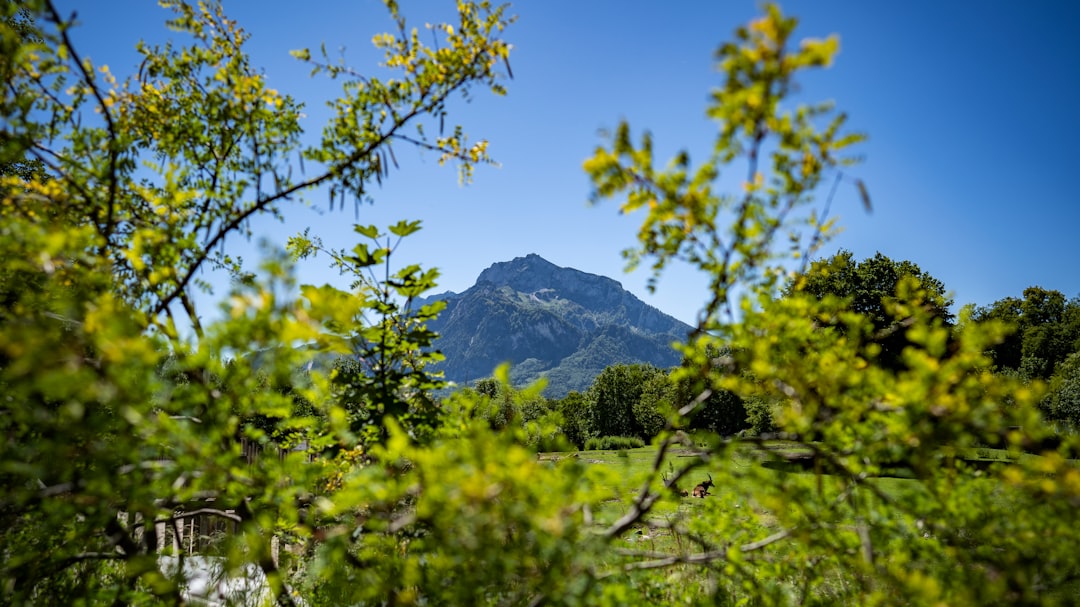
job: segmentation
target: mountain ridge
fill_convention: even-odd
[[[526,385],[544,376],[549,381],[544,395],[558,399],[572,390],[585,391],[598,373],[611,364],[646,363],[665,368],[677,365],[681,360],[671,343],[685,340],[692,327],[639,300],[615,279],[553,264],[534,253],[505,262],[497,262],[481,272],[473,286],[461,293],[449,291],[421,299],[416,306],[442,299],[447,307],[428,327],[441,335],[433,345],[447,357],[433,369],[444,371],[447,379],[461,385],[490,376],[503,361],[511,364],[511,381],[516,385]]]

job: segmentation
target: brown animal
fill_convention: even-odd
[[[713,481],[710,473],[708,480],[702,482],[694,487],[692,495],[697,498],[703,498],[709,494],[708,490],[713,486]]]

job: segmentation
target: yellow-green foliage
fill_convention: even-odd
[[[1080,479],[1069,440],[1055,440],[1035,410],[1040,391],[990,373],[986,352],[1005,335],[1000,324],[962,322],[953,331],[929,313],[918,284],[902,282],[887,311],[909,342],[898,371],[877,365],[876,326],[835,299],[778,294],[791,268],[817,250],[835,229],[815,208],[813,194],[851,165],[844,156],[860,139],[828,105],[790,106],[798,74],[831,64],[838,39],[794,41],[795,21],[771,6],[718,51],[722,83],[707,109],[718,125],[713,155],[695,167],[684,152],[659,169],[648,135],[635,144],[626,124],[585,163],[598,199],[619,197],[624,211],[643,213],[640,247],[626,252],[631,266],[648,260],[657,277],[672,259],[686,260],[710,275],[709,298],[676,379],[698,392],[668,415],[652,447],[611,453],[541,454],[533,445],[556,439],[550,413],[533,407],[539,388],[499,400],[466,391],[437,406],[430,395],[443,384],[425,370],[432,336],[424,325],[439,309],[406,305],[433,286],[436,274],[413,265],[391,274],[390,252],[418,223],[357,227],[362,243],[350,251],[330,251],[308,233],[290,241],[292,258],[322,255],[355,280],[348,290],[297,285],[284,253],[253,274],[219,248],[257,214],[273,214],[303,193],[328,185],[333,200],[362,195],[395,165],[389,143],[434,148],[468,177],[487,149],[454,127],[449,136],[425,139],[423,125],[442,121],[447,96],[467,88],[503,93],[499,80],[511,46],[501,38],[510,18],[486,2],[459,2],[457,22],[433,27],[437,44],[408,27],[395,2],[386,1],[399,29],[374,38],[395,78],[379,81],[297,50],[296,58],[345,83],[320,142],[300,151],[316,173],[297,182],[288,178],[289,154],[301,147],[297,103],[267,85],[243,53],[244,33],[213,3],[163,2],[190,45],[140,49],[146,60],[140,77],[120,82],[70,47],[66,25],[46,1],[3,6],[0,219],[0,595],[4,604],[179,604],[184,595],[157,558],[196,514],[227,522],[231,531],[213,548],[233,566],[256,564],[279,604],[369,604],[1066,604],[1075,603]],[[783,443],[685,434],[688,418],[719,389],[769,408]],[[222,319],[203,326],[192,296],[201,267],[229,268],[238,280],[222,302]],[[721,170],[746,170],[741,192],[714,192]],[[492,403],[506,403],[523,421],[495,429]],[[703,500],[679,494],[708,478],[715,484]],[[994,447],[1006,456],[975,463],[971,451]],[[324,365],[330,356],[352,356],[353,366]]]

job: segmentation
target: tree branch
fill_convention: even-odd
[[[117,167],[119,152],[116,143],[117,136],[115,124],[111,111],[95,81],[92,73],[88,71],[71,41],[66,24],[63,21],[52,0],[48,0],[46,4],[53,22],[57,27],[63,41],[71,56],[72,62],[76,64],[86,84],[89,88],[97,101],[106,122],[109,139],[108,193],[106,214],[104,226],[99,228],[103,240],[102,251],[107,247],[113,228],[115,207],[118,184]]]
[[[162,297],[152,311],[152,315],[157,316],[181,294],[215,247],[253,215],[263,211],[275,203],[287,199],[298,192],[316,187],[336,177],[365,158],[371,156],[377,149],[395,136],[397,132],[416,117],[430,112],[463,86],[471,81],[471,77],[463,76],[439,95],[415,107],[376,139],[365,146],[356,150],[345,159],[318,176],[301,182],[256,200],[250,207],[242,211],[221,226],[214,236],[208,240],[185,273],[172,290]]]

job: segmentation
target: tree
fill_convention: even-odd
[[[6,603],[180,602],[178,581],[159,566],[158,553],[169,550],[193,516],[210,516],[236,527],[221,549],[231,566],[252,562],[262,568],[279,603],[293,600],[275,554],[277,540],[302,543],[342,515],[362,510],[347,493],[348,479],[398,427],[418,438],[411,415],[431,409],[425,396],[437,382],[423,373],[424,323],[434,309],[407,315],[393,303],[428,288],[433,275],[411,267],[370,281],[359,275],[351,290],[304,286],[299,300],[282,298],[296,287],[287,256],[271,256],[257,272],[229,255],[225,243],[248,234],[248,219],[277,214],[287,205],[318,190],[329,190],[332,203],[363,199],[371,184],[389,177],[402,148],[425,148],[458,165],[467,180],[475,163],[487,162],[484,140],[470,144],[462,128],[440,129],[452,96],[486,89],[500,95],[509,46],[500,36],[509,19],[486,2],[461,2],[455,23],[433,26],[432,46],[420,42],[392,1],[386,4],[399,29],[375,40],[393,77],[379,80],[301,50],[296,57],[344,85],[320,142],[301,145],[298,102],[271,88],[243,50],[247,36],[217,3],[163,2],[179,41],[160,47],[140,44],[140,70],[125,79],[84,58],[72,41],[73,25],[47,0],[2,4],[0,76],[4,78],[0,228],[4,258],[0,267],[0,384],[5,394],[0,460],[4,485],[0,585]],[[204,269],[226,270],[237,279],[225,300],[224,319],[207,326],[193,296]],[[334,374],[316,368],[301,382],[296,376],[319,356],[349,356],[361,352],[364,369]],[[385,251],[358,248],[335,259],[358,269],[380,263]],[[315,494],[337,497],[332,511],[311,507]],[[246,461],[246,444],[260,447],[268,456]],[[364,440],[363,429],[378,426],[379,441]],[[309,171],[297,179],[292,167],[302,158]],[[400,236],[418,227],[404,224],[390,229]],[[310,241],[300,240],[298,254],[311,253]]]
[[[663,374],[662,370],[647,364],[616,364],[606,368],[597,376],[585,395],[589,408],[589,426],[593,436],[619,436],[648,438],[645,433],[641,422],[635,413],[645,387],[652,377]]]
[[[774,419],[777,413],[777,409],[782,401],[759,396],[750,398],[743,403],[746,411],[747,430],[754,436],[772,435],[776,430]]]
[[[329,327],[338,333],[335,337],[348,339],[350,353],[336,360],[331,376],[335,399],[350,416],[350,430],[365,444],[386,440],[388,431],[381,420],[390,416],[405,426],[415,439],[422,440],[431,434],[439,413],[432,394],[446,386],[441,376],[428,371],[428,366],[443,360],[443,356],[431,348],[436,336],[427,326],[445,306],[444,301],[415,306],[415,300],[435,285],[438,272],[411,265],[391,274],[391,254],[404,238],[420,230],[420,222],[401,221],[389,228],[396,241],[375,226],[356,226],[356,232],[370,240],[372,244],[360,243],[349,252],[328,250],[318,238],[305,233],[290,239],[288,248],[296,260],[320,254],[328,255],[341,274],[352,278],[352,290],[367,303],[356,310],[357,316],[348,323]],[[304,286],[311,300],[320,297],[339,298],[332,288],[317,289]],[[375,272],[381,267],[383,274],[380,278]]]
[[[0,39],[0,54],[5,58],[0,61],[0,69],[4,75],[4,82],[10,81],[15,62],[9,60],[14,57],[20,48],[31,43],[41,43],[42,39],[28,9],[20,7],[9,0],[4,0],[0,17],[4,31]],[[14,177],[21,183],[45,181],[48,177],[42,160],[27,157],[26,152],[28,141],[22,141],[6,132],[0,143],[0,177]],[[9,111],[20,101],[5,99],[5,105]],[[24,105],[29,100],[21,100]]]
[[[976,323],[1000,323],[1008,329],[1008,335],[990,351],[998,373],[1015,375],[1021,379],[1047,385],[1047,392],[1039,406],[1047,418],[1066,427],[1075,427],[1080,420],[1075,414],[1075,354],[1080,351],[1080,297],[1067,300],[1060,292],[1032,286],[1024,290],[1022,298],[1006,297],[988,306],[975,308],[971,317]]]
[[[1020,370],[1023,355],[1022,346],[1022,331],[1019,326],[1022,300],[1012,297],[1008,297],[997,301],[989,306],[972,309],[972,318],[975,322],[996,321],[1011,327],[1012,333],[992,348],[992,357],[996,365],[1002,369]]]
[[[516,390],[508,384],[503,384],[495,376],[478,380],[472,388],[465,388],[466,399],[477,403],[475,414],[484,419],[492,430],[500,430],[507,429],[520,424],[522,420],[521,404],[518,400]],[[474,390],[476,395],[472,394],[468,390]]]
[[[994,361],[999,368],[1019,371],[1026,377],[1046,380],[1052,376],[1058,364],[1070,354],[1080,349],[1080,299],[1066,300],[1062,293],[1033,286],[1024,290],[1023,298],[1007,297],[974,311],[973,318],[976,322],[997,321],[1005,323],[1011,327],[1011,333],[999,344],[992,349]]]
[[[1058,365],[1058,368],[1050,382],[1048,395],[1046,401],[1046,407],[1049,419],[1065,423],[1073,428],[1080,428],[1080,352],[1074,352]]]
[[[583,449],[586,441],[590,437],[589,426],[588,404],[583,393],[572,391],[561,399],[554,402],[553,407],[562,419],[561,426],[564,435],[568,441],[579,449]]]
[[[808,271],[791,282],[784,291],[789,296],[798,291],[820,299],[830,296],[844,299],[849,309],[870,319],[873,323],[881,350],[879,358],[882,365],[895,369],[903,367],[902,352],[910,343],[906,336],[906,318],[897,315],[893,303],[899,296],[900,281],[906,277],[915,280],[915,285],[908,287],[921,305],[928,306],[932,316],[950,327],[955,317],[949,309],[952,303],[942,282],[926,273],[910,261],[895,261],[878,252],[874,257],[857,262],[850,251],[843,250],[831,258],[812,263]]]
[[[673,387],[667,373],[657,373],[647,378],[641,389],[641,393],[637,401],[632,406],[632,411],[635,422],[642,430],[642,437],[647,440],[651,439],[657,435],[663,430],[669,416],[675,407],[674,403],[681,402],[679,397],[672,398]]]
[[[691,428],[699,428],[711,430],[722,436],[731,436],[750,427],[747,410],[742,398],[729,390],[715,390],[703,403],[692,419]]]
[[[765,16],[742,29],[717,54],[724,82],[713,93],[708,114],[718,121],[718,135],[707,159],[696,166],[683,151],[666,164],[655,156],[650,133],[635,141],[626,122],[586,163],[597,199],[620,198],[622,212],[644,214],[637,248],[625,252],[630,268],[648,260],[656,278],[673,262],[686,262],[711,277],[710,293],[675,379],[691,379],[701,391],[677,412],[690,417],[716,388],[725,388],[748,402],[781,402],[774,424],[783,435],[797,439],[783,449],[814,466],[815,474],[769,474],[740,462],[744,441],[722,442],[666,472],[663,454],[684,441],[673,427],[659,437],[654,470],[607,533],[618,536],[661,505],[677,482],[704,466],[721,492],[692,519],[668,515],[664,527],[694,538],[693,548],[665,562],[711,563],[724,572],[708,576],[713,600],[767,604],[892,604],[899,595],[906,604],[971,604],[1069,601],[1080,565],[1056,534],[1076,537],[1069,505],[1079,495],[1069,439],[1053,446],[1043,440],[1052,433],[1035,410],[1040,390],[992,373],[985,352],[1005,336],[1003,325],[964,322],[954,331],[940,285],[912,267],[876,257],[866,269],[866,307],[854,308],[856,297],[818,296],[802,287],[833,268],[822,262],[793,288],[786,288],[790,267],[813,256],[836,228],[825,214],[834,195],[817,207],[815,193],[824,183],[850,183],[865,207],[870,204],[866,186],[852,175],[844,154],[862,138],[844,131],[845,115],[833,113],[831,105],[789,106],[796,75],[809,68],[829,65],[838,46],[835,37],[788,46],[796,22],[769,5]],[[973,447],[999,446],[1016,452],[1038,445],[1037,454],[984,469],[963,461]],[[912,476],[901,499],[876,480],[894,462],[903,462]],[[905,336],[902,365],[894,368],[882,357],[881,330]],[[725,197],[712,189],[720,173],[745,169],[742,191]],[[629,554],[627,569],[662,567],[653,553]],[[863,279],[843,255],[837,265],[842,281]],[[762,449],[760,458],[776,458],[775,450]]]
[[[668,373],[662,373],[650,378],[645,385],[640,398],[634,409],[635,417],[644,429],[645,438],[651,439],[660,433],[674,413],[683,405],[693,400],[702,393],[701,387],[688,380],[674,381]],[[709,391],[689,417],[684,428],[688,430],[708,430],[723,436],[733,435],[749,427],[746,409],[742,400],[738,395],[722,388]]]

